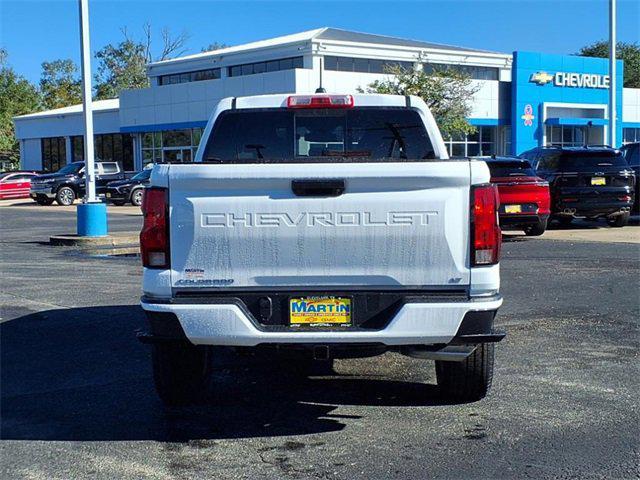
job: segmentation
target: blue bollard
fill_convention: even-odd
[[[83,236],[94,237],[105,236],[108,234],[107,221],[107,208],[105,203],[82,203],[77,206],[77,232],[78,236]]]

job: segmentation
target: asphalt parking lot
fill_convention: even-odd
[[[549,231],[542,239],[505,234],[502,265],[502,292],[506,300],[497,321],[509,334],[498,347],[493,392],[483,401],[470,404],[444,404],[439,400],[432,363],[390,354],[371,359],[339,361],[333,376],[298,378],[258,361],[226,356],[218,361],[211,402],[197,407],[164,410],[153,389],[148,348],[135,341],[135,330],[145,327],[138,303],[141,270],[137,257],[107,257],[81,254],[75,249],[45,245],[50,234],[75,231],[73,208],[35,207],[26,203],[0,207],[1,243],[0,324],[0,478],[57,479],[334,478],[338,479],[399,478],[638,478],[640,471],[639,402],[640,228],[636,219],[632,226],[614,230],[595,224],[578,223],[573,229]],[[135,230],[142,223],[138,210],[113,208],[109,219],[111,231]]]

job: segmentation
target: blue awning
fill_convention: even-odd
[[[544,122],[548,125],[558,125],[581,126],[588,126],[586,125],[601,126],[608,125],[608,119],[598,118],[547,118]]]

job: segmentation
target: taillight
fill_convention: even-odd
[[[498,221],[499,196],[497,186],[488,184],[472,187],[472,196],[473,202],[471,214],[471,235],[472,245],[471,258],[472,266],[479,266],[495,264],[499,262],[501,243],[501,232]]]
[[[354,105],[354,99],[352,95],[302,95],[298,96],[289,96],[287,99],[287,107],[300,109],[309,108],[352,108]]]
[[[143,266],[149,268],[169,268],[169,243],[168,220],[168,201],[167,197],[168,193],[167,189],[151,187],[145,190],[142,205],[142,209],[144,220],[143,227],[140,234],[140,244]]]

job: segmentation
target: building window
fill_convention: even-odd
[[[502,151],[498,153],[505,155],[513,155],[511,148],[511,126],[504,126],[502,129]]]
[[[109,161],[113,161],[118,162],[125,171],[131,171],[135,169],[133,151],[133,138],[128,134],[102,134],[94,136],[94,156],[96,160]],[[84,136],[75,136],[71,138],[73,161],[84,161]]]
[[[546,126],[546,141],[547,145],[568,146],[581,146],[585,145],[584,128],[571,126]]]
[[[220,79],[221,75],[221,68],[214,68],[212,69],[201,70],[190,72],[186,72],[182,73],[159,76],[158,81],[159,85],[166,85],[192,82],[217,79]]]
[[[202,128],[174,130],[159,132],[150,132],[142,134],[142,150],[143,166],[152,163],[164,162],[173,163],[185,163],[192,162],[194,158],[203,132]]]
[[[450,156],[486,156],[496,154],[496,133],[497,127],[493,126],[478,126],[473,134],[455,136],[445,139],[445,144]]]
[[[231,77],[242,76],[274,71],[289,70],[299,68],[304,68],[303,63],[303,57],[294,57],[282,59],[238,65],[228,67],[228,76]]]
[[[623,128],[623,139],[622,143],[625,144],[629,143],[640,142],[640,128]]]
[[[42,166],[42,170],[49,172],[55,172],[66,164],[66,150],[65,137],[50,137],[50,138],[41,138]]]
[[[390,68],[395,67],[400,67],[406,70],[412,70],[414,67],[413,62],[369,59],[363,58],[342,57],[332,56],[323,56],[324,70],[353,72],[372,73],[387,73]]]
[[[423,72],[430,73],[437,71],[455,70],[455,71],[467,74],[470,78],[480,80],[493,80],[497,81],[499,78],[499,68],[467,65],[446,64],[432,63],[425,63],[423,66]]]

